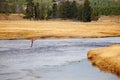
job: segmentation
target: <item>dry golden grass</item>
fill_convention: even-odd
[[[120,36],[120,23],[113,23],[109,22],[105,23],[101,22],[93,22],[89,23],[75,22],[66,20],[50,21],[27,21],[23,20],[19,21],[9,21],[5,20],[7,21],[0,21],[0,39],[10,39],[27,38],[35,37],[38,38],[46,38],[50,37],[61,38],[78,37],[98,37],[115,36]]]
[[[88,59],[90,59],[93,65],[97,66],[98,67],[102,70],[107,72],[111,72],[111,73],[115,74],[120,77],[120,44],[118,45],[114,45],[104,48],[97,49],[93,50],[90,50],[88,53]]]

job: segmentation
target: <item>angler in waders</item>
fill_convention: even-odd
[[[33,44],[35,40],[34,38],[31,38],[31,47],[33,47]]]

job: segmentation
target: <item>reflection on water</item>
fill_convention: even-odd
[[[96,80],[118,80],[118,78],[109,74],[107,74],[103,73],[96,69],[92,67],[91,66],[85,59],[87,58],[87,54],[88,50],[95,48],[107,46],[108,45],[120,43],[120,37],[113,37],[109,38],[97,38],[89,39],[91,38],[81,39],[52,39],[40,40],[36,40],[33,47],[31,49],[30,45],[30,41],[28,40],[0,40],[0,80],[67,80],[89,80],[87,79]],[[82,59],[82,63],[81,61]]]

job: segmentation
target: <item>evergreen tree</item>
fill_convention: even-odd
[[[84,22],[88,22],[91,21],[91,14],[92,12],[89,0],[85,0],[83,8],[83,14],[82,18]]]
[[[77,15],[76,19],[82,21],[83,19],[82,20],[83,16],[82,18],[83,14],[83,5],[79,5],[77,11]]]
[[[35,3],[37,4],[34,6],[35,18],[35,20],[39,20],[40,18],[40,12],[39,3]]]
[[[71,18],[75,19],[77,15],[77,5],[76,1],[73,1],[71,4],[71,8],[70,12],[71,10],[70,14]]]
[[[69,0],[68,0],[64,2],[61,8],[61,9],[62,15],[61,13],[62,18],[66,19],[71,18],[71,4]]]
[[[60,4],[58,7],[58,17],[63,18],[63,4]]]
[[[64,5],[65,10],[64,10],[66,18],[69,18],[70,19],[72,15],[71,13],[71,9],[72,5],[71,7],[71,2],[68,0],[65,2],[65,7]]]
[[[26,0],[27,4],[26,14],[26,18],[30,19],[30,21],[33,17],[34,19],[34,5],[33,0]]]
[[[53,18],[56,18],[57,16],[57,5],[55,0],[53,0],[52,3],[53,3],[52,8],[52,14]]]
[[[68,0],[66,1],[62,4],[59,6],[59,15],[61,18],[68,19],[76,19],[77,13],[77,5],[76,1],[74,1],[72,2]]]
[[[9,1],[5,0],[0,0],[0,13],[10,14],[9,13],[11,12],[9,10],[10,6],[8,5]]]
[[[45,18],[45,7],[42,3],[40,6],[40,10],[39,19],[42,20]]]
[[[45,19],[47,20],[51,18],[51,16],[53,13],[52,9],[48,6],[46,10],[46,14]]]

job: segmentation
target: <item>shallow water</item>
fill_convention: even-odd
[[[87,55],[88,50],[95,48],[104,47],[109,45],[114,44],[120,43],[120,37],[113,37],[109,38],[96,38],[76,39],[54,39],[36,40],[34,43],[34,45],[31,49],[30,45],[30,41],[28,40],[0,40],[0,80],[83,80],[81,79],[88,80],[119,80],[117,77],[110,74],[108,74],[101,72],[97,69],[93,67],[86,61]]]
[[[42,76],[41,79],[42,80],[118,80],[120,79],[116,77],[111,74],[106,73],[102,72],[98,69],[93,67],[86,59],[84,59],[79,62],[75,62],[64,66],[60,66],[52,68],[48,68],[50,69],[46,68],[46,70],[44,67],[43,72],[47,71],[45,72],[47,73],[42,74],[44,73],[40,73],[41,71],[39,70],[35,72],[38,73]]]

